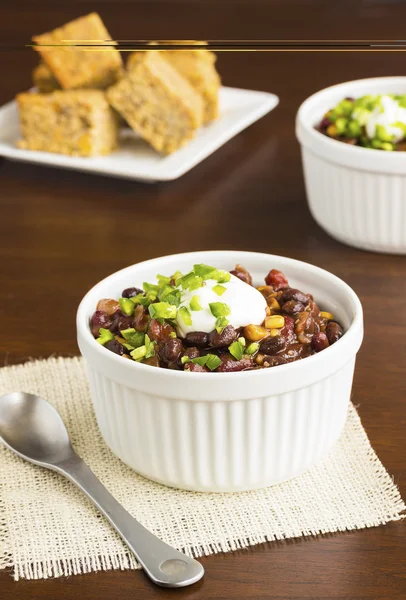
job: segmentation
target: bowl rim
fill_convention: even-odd
[[[400,75],[358,79],[343,82],[321,89],[305,99],[300,105],[296,115],[296,136],[301,144],[323,157],[352,168],[360,168],[368,171],[406,174],[406,162],[402,152],[389,152],[381,150],[350,145],[328,137],[316,129],[314,123],[308,119],[307,112],[316,101],[324,96],[343,90],[366,86],[382,85],[387,83],[398,84],[404,84],[406,94],[406,76]],[[345,97],[345,91],[342,96]]]
[[[290,389],[297,389],[305,386],[292,383],[294,374],[303,371],[303,362],[306,368],[322,374],[312,379],[320,380],[339,369],[331,367],[341,355],[340,363],[342,366],[351,360],[358,350],[362,340],[363,324],[363,314],[361,302],[352,288],[337,276],[319,267],[296,259],[263,253],[240,251],[227,251],[217,250],[180,253],[158,257],[137,263],[115,272],[95,284],[85,295],[79,305],[76,318],[79,348],[87,360],[90,353],[93,359],[103,362],[113,379],[122,378],[114,373],[114,367],[130,377],[136,374],[148,376],[153,375],[156,382],[158,378],[169,384],[179,382],[186,385],[193,381],[199,385],[203,382],[213,388],[213,383],[219,384],[240,383],[244,381],[249,385],[254,382],[258,383],[265,379],[282,379],[287,375],[291,382]],[[345,291],[353,310],[353,319],[344,336],[334,344],[321,352],[301,360],[274,368],[227,373],[178,371],[154,367],[133,361],[125,360],[120,356],[105,350],[92,336],[88,321],[88,308],[89,298],[105,285],[142,266],[160,264],[165,258],[174,260],[188,257],[192,260],[200,257],[205,261],[209,257],[226,259],[239,257],[239,261],[248,255],[252,258],[266,258],[272,265],[272,260],[282,259],[295,266],[303,268],[308,271],[317,273]],[[347,360],[342,360],[344,352]]]

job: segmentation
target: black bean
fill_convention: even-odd
[[[110,329],[111,323],[111,318],[105,312],[100,310],[96,310],[93,314],[90,320],[90,326],[91,332],[94,337],[98,337],[100,328]]]
[[[122,293],[122,297],[127,298],[131,298],[139,294],[144,294],[144,291],[141,289],[134,287],[129,287],[131,288],[126,288]]]
[[[168,365],[177,361],[182,351],[183,346],[181,340],[177,338],[171,338],[163,343],[159,351],[159,356],[163,363],[165,363]]]
[[[212,348],[228,347],[238,336],[238,333],[230,324],[219,333],[215,330],[209,334],[209,346]]]
[[[114,316],[109,330],[116,334],[123,330],[133,327],[133,318],[125,315],[121,311],[117,311]]]
[[[295,300],[289,300],[282,305],[281,310],[282,312],[287,314],[294,315],[305,310],[305,306],[300,302],[298,302]]]
[[[292,300],[294,300],[301,303],[305,306],[309,303],[309,298],[307,294],[305,294],[299,290],[294,288],[288,288],[283,291],[283,300],[286,302]]]
[[[196,358],[200,356],[200,350],[196,347],[188,347],[190,348],[185,348],[183,353],[182,356],[187,356],[191,359]]]
[[[342,336],[343,335],[343,331],[342,327],[338,323],[334,321],[331,321],[327,324],[326,329],[326,333],[329,343],[332,344],[339,340]]]
[[[185,344],[192,346],[203,347],[207,347],[209,342],[209,336],[207,333],[203,332],[191,332],[186,335],[185,340]]]
[[[311,345],[313,349],[315,352],[319,352],[323,350],[329,346],[329,341],[326,334],[322,332],[318,332],[313,335]]]
[[[260,352],[267,355],[274,355],[281,351],[282,351],[286,348],[287,342],[286,338],[282,335],[278,335],[278,336],[266,338],[260,345]]]
[[[117,340],[114,339],[109,341],[104,345],[108,350],[121,356],[125,353],[125,349],[124,348]]]

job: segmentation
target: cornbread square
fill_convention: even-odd
[[[47,44],[60,44],[64,42],[89,40],[102,42],[111,38],[100,17],[97,13],[92,13],[68,23],[50,32],[35,36],[31,39],[38,45],[33,48],[39,52],[43,60],[47,65],[58,82],[63,89],[84,88],[91,88],[104,89],[117,81],[122,73],[122,61],[120,53],[112,46],[97,48],[83,49],[79,47],[70,46],[48,47]]]
[[[69,91],[55,91],[49,94],[33,93],[21,93],[17,97],[22,138],[18,143],[19,148],[65,154],[71,156],[92,156],[108,154],[118,146],[118,116],[109,105],[103,92],[99,90],[71,90]]]
[[[159,51],[160,55],[168,61],[183,77],[187,79],[197,92],[202,96],[204,104],[204,123],[208,123],[218,117],[219,94],[219,90],[221,83],[220,77],[215,67],[215,62],[217,58],[214,53],[204,49],[194,50],[167,50]],[[131,69],[137,61],[137,53],[133,53],[129,55],[128,64],[128,68]]]
[[[60,88],[59,84],[52,74],[52,73],[45,63],[41,62],[33,69],[32,76],[33,83],[36,87],[40,93],[49,93]]]
[[[109,102],[123,117],[134,131],[138,133],[158,151],[164,154],[168,154],[177,150],[195,135],[195,130],[203,124],[203,102],[201,97],[190,85],[158,52],[150,51],[140,52],[128,74],[107,90],[107,97]]]

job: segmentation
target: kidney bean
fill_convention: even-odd
[[[274,355],[281,351],[285,350],[287,343],[286,338],[282,335],[278,335],[278,336],[266,338],[260,345],[260,352],[266,355]]]
[[[159,356],[163,363],[168,365],[177,361],[182,351],[182,341],[177,338],[171,338],[163,342],[159,350]]]
[[[164,341],[171,339],[170,334],[175,331],[174,328],[167,323],[161,323],[156,319],[151,319],[148,329],[148,335],[151,340],[159,342]]]
[[[149,321],[149,316],[145,309],[142,305],[138,305],[135,309],[133,320],[133,325],[136,331],[141,332],[145,332],[147,329]]]
[[[237,361],[228,353],[220,355],[222,363],[216,370],[218,372],[235,372],[244,370],[252,368],[254,364],[252,356],[244,356],[241,360]]]
[[[295,330],[298,340],[302,344],[310,344],[311,342],[312,336],[315,332],[315,322],[312,316],[308,312],[304,311],[304,312],[299,313],[295,322]]]
[[[191,332],[187,334],[186,335],[185,340],[185,344],[193,346],[202,347],[207,347],[209,342],[209,336],[207,333],[203,332]]]
[[[131,298],[139,294],[144,294],[144,291],[141,289],[134,287],[129,287],[131,288],[126,288],[122,293],[122,297],[127,298]]]
[[[292,342],[295,338],[294,325],[294,319],[290,316],[286,315],[288,316],[285,316],[285,324],[284,328],[281,329],[281,335],[285,337],[288,343]]]
[[[252,285],[252,277],[250,273],[241,265],[237,264],[234,270],[230,271],[231,274],[237,277],[246,283],[250,285]]]
[[[293,300],[302,304],[305,306],[309,303],[309,297],[305,294],[299,290],[294,288],[288,288],[283,291],[283,296],[282,294],[283,299],[285,302]]]
[[[189,362],[184,365],[184,369],[185,371],[198,372],[209,372],[209,370],[206,366],[202,366],[191,362]]]
[[[265,279],[265,283],[273,287],[274,291],[278,291],[289,287],[288,281],[285,275],[281,272],[273,268],[268,274]]]
[[[288,361],[282,356],[275,356],[265,355],[264,358],[262,365],[266,368],[271,367],[277,366],[283,364],[287,364]]]
[[[319,352],[323,350],[329,346],[329,341],[326,334],[322,332],[318,332],[313,335],[311,345],[313,349],[315,352]]]
[[[121,356],[125,353],[125,349],[124,348],[117,340],[114,339],[109,341],[104,345],[108,350]]]
[[[125,329],[132,328],[133,324],[133,318],[125,315],[121,311],[117,311],[114,316],[109,330],[116,334]]]
[[[113,299],[100,299],[96,307],[96,310],[100,310],[104,312],[109,316],[113,316],[120,308],[119,302]]]
[[[111,318],[105,312],[100,310],[96,310],[93,314],[90,320],[90,326],[91,332],[94,337],[98,337],[100,328],[110,329],[111,323]]]
[[[213,348],[228,347],[238,336],[238,332],[230,325],[228,325],[219,333],[215,330],[209,334],[209,347]]]
[[[284,313],[292,315],[296,315],[297,313],[305,311],[305,306],[300,302],[295,301],[297,300],[289,300],[282,305],[281,310]]]
[[[200,350],[196,347],[188,347],[190,348],[185,348],[182,354],[182,356],[187,356],[191,359],[196,358],[200,356]]]
[[[332,344],[339,340],[342,336],[343,334],[343,330],[341,326],[336,322],[335,321],[331,321],[327,324],[326,329],[326,335],[330,344]]]
[[[330,119],[328,117],[324,117],[320,123],[320,128],[323,129],[327,129],[327,128],[331,123]]]

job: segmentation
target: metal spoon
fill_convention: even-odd
[[[53,406],[40,397],[28,393],[14,392],[0,398],[0,440],[20,457],[30,462],[62,474],[79,487],[105,516],[134,554],[148,575],[155,584],[166,587],[181,587],[191,585],[202,578],[204,570],[200,563],[169,546],[146,529],[123,508],[99,481],[90,469],[72,448],[66,428],[59,414]]]

